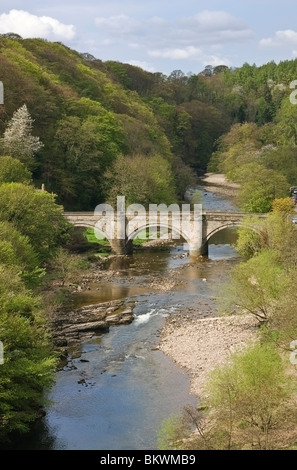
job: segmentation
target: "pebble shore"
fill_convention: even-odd
[[[232,352],[238,351],[250,342],[257,340],[258,322],[252,315],[233,315],[224,317],[214,317],[199,319],[179,319],[169,318],[162,331],[159,345],[159,349],[174,360],[175,363],[187,370],[191,380],[191,388],[190,392],[197,397],[202,397],[204,393],[204,389],[209,373],[217,366],[224,364]]]

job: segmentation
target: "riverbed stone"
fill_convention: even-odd
[[[70,311],[61,311],[56,313],[55,318],[50,319],[52,334],[54,343],[57,348],[70,346],[75,341],[83,340],[86,336],[86,333],[89,338],[99,333],[107,333],[111,325],[119,325],[128,324],[132,322],[134,318],[133,312],[134,302],[122,300],[111,301],[79,307]]]

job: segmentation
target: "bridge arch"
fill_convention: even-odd
[[[225,229],[232,228],[238,228],[244,225],[240,222],[229,222],[231,223],[227,223],[215,228],[215,229],[207,234],[204,240],[204,243],[209,243],[209,240],[217,233]]]
[[[179,238],[172,238],[177,240],[180,239],[184,240],[186,243],[190,243],[189,242],[186,237],[183,233],[179,228],[173,226],[169,226],[165,224],[155,223],[154,224],[146,223],[139,227],[138,226],[136,230],[131,231],[131,233],[127,233],[127,237],[129,241],[133,241],[137,236],[137,235],[143,231],[151,228],[162,229],[162,228],[166,230],[168,234],[170,232],[176,232],[179,236]]]
[[[89,228],[102,234],[102,240],[107,240],[111,249],[114,249],[113,242],[113,240],[109,239],[104,232],[101,231],[95,228],[94,223],[91,221],[87,221],[87,220],[85,221],[77,221],[74,223],[72,223],[74,229],[77,228],[79,229],[84,228]]]
[[[240,220],[238,221],[229,221],[220,225],[219,225],[210,231],[204,236],[202,240],[202,244],[201,253],[204,255],[208,255],[208,249],[210,242],[211,238],[216,234],[226,229],[237,229],[244,226],[247,229],[255,232],[259,234],[261,232],[260,228],[255,225],[251,224],[246,224],[244,220]]]

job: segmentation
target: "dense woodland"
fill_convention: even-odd
[[[219,172],[240,185],[238,204],[245,212],[271,212],[271,216],[256,237],[242,229],[237,248],[247,260],[232,275],[232,299],[255,314],[266,328],[261,340],[266,348],[276,344],[284,350],[291,339],[297,339],[296,324],[289,299],[295,299],[294,285],[284,280],[296,278],[296,228],[285,218],[292,209],[288,188],[297,184],[297,106],[290,101],[290,83],[297,78],[297,59],[260,66],[246,64],[236,69],[208,66],[196,74],[186,75],[179,69],[168,75],[147,72],[137,67],[113,61],[104,62],[88,54],[81,54],[59,43],[38,39],[23,39],[16,34],[0,35],[0,79],[4,85],[4,104],[0,106],[0,337],[4,347],[5,362],[0,367],[0,443],[14,432],[26,432],[42,410],[44,389],[51,385],[58,360],[51,341],[47,320],[55,303],[45,298],[49,273],[62,276],[80,262],[69,252],[71,229],[63,216],[63,210],[93,210],[98,203],[114,202],[117,195],[125,195],[127,203],[165,203],[182,202],[186,188],[205,172]],[[218,418],[229,415],[223,404],[226,397],[210,396],[217,413],[213,416],[223,424],[218,433],[196,443],[199,448],[240,448],[247,436],[240,431],[230,438],[231,429],[245,429],[242,424],[254,419],[257,424],[258,448],[269,448],[270,414],[279,413],[278,405],[293,397],[282,388],[285,383],[279,349],[249,352],[252,364],[262,356],[266,361],[262,368],[271,372],[264,389],[253,390],[265,398],[276,373],[279,377],[272,405],[259,410],[259,416],[242,415],[243,403],[254,394],[250,383],[241,401],[234,402],[238,413],[232,422]],[[224,380],[223,372],[216,377],[218,391]],[[281,439],[274,442],[281,447],[287,445]],[[253,286],[249,284],[251,273],[255,276]],[[261,422],[264,409],[266,422]]]
[[[259,163],[267,170],[284,172],[289,184],[296,183],[296,109],[290,102],[290,82],[297,78],[297,61],[272,62],[260,67],[246,64],[235,70],[222,66],[208,67],[194,75],[187,76],[179,69],[168,75],[147,72],[137,67],[113,61],[102,62],[88,54],[81,54],[59,43],[48,42],[42,39],[24,39],[12,34],[0,36],[0,61],[1,79],[5,88],[5,102],[0,109],[0,135],[4,132],[9,121],[17,110],[25,104],[34,122],[34,135],[39,136],[43,144],[33,160],[18,156],[33,173],[34,184],[40,187],[43,183],[49,192],[54,192],[66,209],[93,210],[97,204],[112,198],[115,192],[125,194],[129,202],[166,202],[182,199],[185,186],[194,181],[196,175],[211,170],[227,172],[229,177],[240,178],[231,171],[241,163]],[[252,157],[254,149],[261,154],[256,160]],[[129,172],[129,179],[123,176]]]

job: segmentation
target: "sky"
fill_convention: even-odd
[[[226,65],[230,67],[239,67],[245,63],[261,65],[273,60],[277,63],[281,61],[297,58],[297,0],[202,0],[85,0],[54,0],[41,2],[33,0],[0,0],[0,34],[14,32],[25,38],[39,37],[52,41],[58,41],[81,53],[88,52],[101,61],[113,60],[138,66],[150,72],[160,72],[168,76],[174,71],[179,70],[186,74],[195,74],[200,72],[208,65]]]

